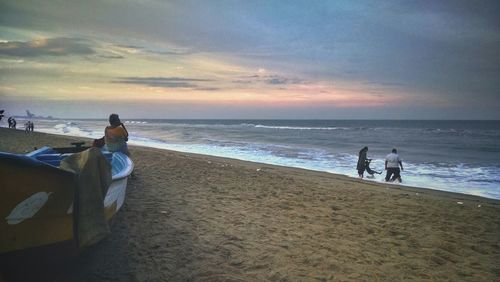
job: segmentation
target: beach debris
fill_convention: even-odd
[[[208,165],[209,164],[213,163],[211,161],[207,161]]]
[[[163,214],[167,214],[167,211],[162,211],[159,213]]]
[[[416,196],[419,196],[419,193],[415,193]]]
[[[463,202],[459,202],[461,201],[457,202],[458,205],[463,205]]]
[[[256,171],[261,171],[261,168],[257,168],[259,169],[256,169]]]
[[[476,207],[481,208],[481,204],[480,204]]]

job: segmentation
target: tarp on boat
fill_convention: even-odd
[[[73,213],[75,214],[76,228],[78,246],[82,248],[96,243],[110,233],[109,227],[104,215],[104,210],[103,201],[112,180],[112,173],[111,166],[104,156],[98,148],[91,148],[82,152],[73,154],[61,161],[60,168],[72,172],[76,173],[76,194]]]

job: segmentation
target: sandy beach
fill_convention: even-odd
[[[500,274],[500,201],[459,194],[369,182],[338,175],[202,155],[131,146],[130,149],[135,166],[134,177],[129,179],[126,203],[110,224],[113,233],[104,240],[81,254],[37,277],[49,281],[404,281],[408,280],[451,281],[498,281]],[[19,131],[0,128],[0,151],[25,153],[44,146],[66,146],[71,142],[83,140],[90,144],[88,139]],[[22,274],[14,279],[24,279]]]

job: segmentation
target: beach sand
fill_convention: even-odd
[[[112,234],[100,243],[38,277],[42,279],[58,281],[386,281],[421,280],[444,281],[499,281],[500,274],[500,201],[471,196],[386,184],[379,184],[332,174],[208,156],[131,146],[130,150],[135,164],[135,176],[129,179],[126,203],[110,223]],[[67,145],[83,138],[76,138],[10,130],[1,128],[0,133],[0,151],[23,153],[30,151],[35,147]]]

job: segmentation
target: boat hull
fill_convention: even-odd
[[[0,153],[0,179],[2,196],[0,198],[0,254],[37,247],[44,246],[66,241],[76,240],[76,217],[73,208],[76,195],[75,174],[58,168],[38,160],[36,156],[44,156],[43,151],[34,154],[18,155]],[[133,163],[126,155],[119,153],[108,153],[112,168],[112,181],[104,198],[103,206],[105,219],[109,221],[124,204],[128,177],[133,169]]]
[[[70,173],[48,166],[41,166],[36,163],[15,159],[0,162],[0,175],[2,195],[0,199],[0,253],[21,249],[49,244],[72,239],[73,235],[73,215],[67,212],[74,200],[74,175]]]

